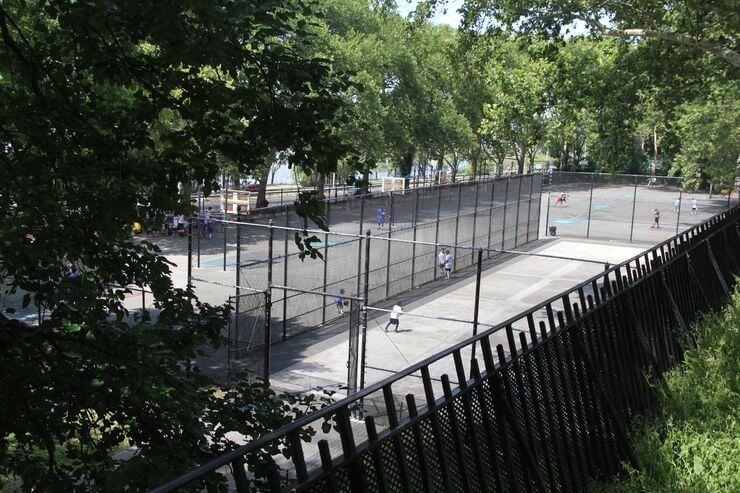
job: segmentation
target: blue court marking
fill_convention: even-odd
[[[584,221],[580,219],[556,219],[551,221],[552,224],[572,224],[570,225],[577,224],[582,224]]]
[[[632,201],[634,197],[634,194],[625,194],[620,197],[621,200]]]
[[[615,208],[615,206],[610,204],[598,204],[593,206],[593,209],[611,209]]]

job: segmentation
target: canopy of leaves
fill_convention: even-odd
[[[132,241],[129,228],[133,221],[156,220],[166,211],[188,214],[191,210],[186,186],[199,181],[208,192],[220,175],[219,164],[227,159],[248,174],[272,150],[290,149],[290,163],[308,169],[331,170],[345,150],[332,131],[346,81],[318,51],[312,2],[306,0],[154,1],[31,1],[6,1],[0,4],[0,165],[0,272],[7,291],[26,293],[25,304],[36,305],[45,315],[37,326],[0,314],[0,475],[21,476],[24,489],[85,489],[80,477],[102,489],[117,490],[124,484],[143,490],[204,460],[206,428],[203,418],[210,401],[206,378],[188,364],[203,345],[218,346],[227,309],[200,304],[191,291],[173,288],[169,264],[152,243]],[[122,303],[128,285],[144,286],[152,292],[155,309],[138,317],[127,313]],[[137,448],[136,458],[119,464],[110,459],[110,451],[124,440]],[[64,262],[77,266],[79,277],[65,276]]]

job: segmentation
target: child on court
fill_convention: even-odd
[[[390,318],[388,323],[384,329],[387,333],[389,326],[395,326],[395,332],[398,332],[399,322],[399,316],[405,313],[403,309],[400,305],[394,305],[390,314]]]
[[[565,205],[567,200],[567,195],[565,192],[561,192],[555,202],[554,206],[556,206],[560,205],[561,207]]]
[[[679,212],[680,208],[680,199],[678,198],[674,201],[673,208],[673,212],[675,213]]]
[[[378,226],[381,230],[383,228],[385,219],[385,215],[386,213],[384,208],[379,208],[377,212],[377,220]]]
[[[444,266],[446,257],[446,254],[445,249],[441,249],[438,255],[438,263],[440,270],[444,270]]]
[[[653,223],[650,227],[649,229],[654,229],[652,228],[659,229],[660,227],[659,223],[660,217],[660,212],[656,207],[653,211]]]
[[[446,276],[446,279],[450,279],[453,263],[453,257],[450,253],[449,248],[446,252],[444,267]]]
[[[336,296],[334,300],[337,311],[337,313],[341,316],[345,315],[344,314],[344,299],[342,295],[345,293],[345,289],[340,289],[340,294]]]
[[[693,215],[697,214],[698,210],[698,203],[696,199],[694,198],[692,198],[691,205],[691,210]]]

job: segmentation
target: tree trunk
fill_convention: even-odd
[[[316,184],[316,193],[317,191],[319,199],[323,199],[325,198],[324,189],[325,191],[326,177],[327,176],[322,173],[318,173],[317,175]]]
[[[654,156],[654,160],[658,160],[659,151],[658,142],[657,130],[657,126],[653,126],[653,138]]]
[[[403,158],[399,164],[399,176],[406,177],[410,175],[413,168],[413,160],[414,152],[407,152],[403,157]]]
[[[456,183],[456,179],[458,171],[459,162],[458,161],[457,153],[455,151],[453,154],[452,162],[450,165],[451,183]]]
[[[369,185],[370,163],[366,157],[362,173],[363,176],[361,190],[363,194],[368,193],[369,189]]]
[[[471,172],[472,176],[475,177],[477,176],[479,170],[478,169],[479,160],[481,152],[481,146],[480,137],[477,137],[476,142],[476,146],[470,156]]]
[[[520,175],[524,173],[524,167],[526,154],[527,150],[526,146],[522,146],[521,150],[521,154],[517,153],[516,160],[517,158],[517,171]]]
[[[268,207],[269,202],[266,198],[266,191],[269,178],[270,170],[272,164],[276,158],[277,152],[272,149],[265,158],[264,165],[260,170],[260,175],[257,177],[259,181],[256,204],[256,208]]]
[[[438,158],[434,177],[437,182],[437,183],[441,183],[442,181],[441,177],[444,164],[444,151],[440,151],[439,157]]]

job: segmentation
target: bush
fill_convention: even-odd
[[[594,491],[607,492],[649,491],[654,492],[682,491],[701,492],[740,491],[740,428],[738,424],[740,409],[739,377],[740,371],[740,288],[734,295],[731,303],[722,314],[708,315],[694,327],[697,338],[698,352],[686,352],[684,363],[666,375],[667,386],[660,399],[660,411],[657,416],[641,420],[632,432],[632,441],[641,469],[628,471],[628,477],[616,483],[595,486]]]

